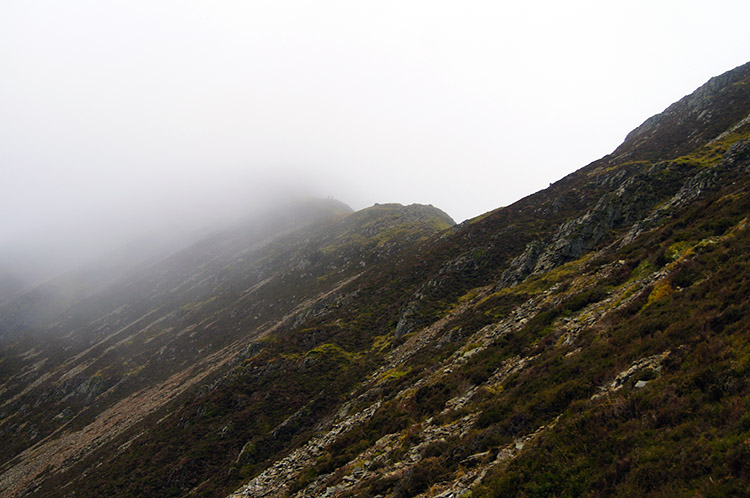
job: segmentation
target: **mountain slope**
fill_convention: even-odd
[[[426,496],[673,495],[677,494],[742,495],[749,489],[748,361],[750,209],[750,63],[716,78],[635,130],[617,150],[526,199],[456,226],[440,211],[430,207],[386,205],[293,228],[256,247],[233,232],[179,254],[114,292],[70,310],[62,319],[3,349],[2,431],[11,438],[14,457],[1,464],[0,489],[9,496],[227,496]],[[68,333],[63,342],[47,343],[54,331]]]
[[[388,205],[349,215],[347,207],[330,202],[318,202],[278,213],[264,222],[217,235],[127,279],[49,319],[48,323],[20,332],[8,326],[0,371],[2,378],[2,403],[0,407],[0,430],[12,437],[6,459],[25,451],[14,461],[6,460],[0,484],[6,492],[25,487],[50,464],[55,473],[127,429],[230,363],[247,345],[299,316],[323,312],[331,304],[330,293],[357,275],[363,267],[398,253],[410,244],[454,223],[443,213],[431,207]],[[19,316],[17,301],[4,307],[4,316]],[[35,292],[20,299],[43,310],[47,302],[35,303]]]
[[[443,298],[454,304],[437,313],[441,319],[421,329],[390,353],[383,365],[349,397],[350,402],[313,441],[250,482],[238,496],[279,496],[298,491],[298,496],[415,496],[458,496],[471,490],[480,496],[575,494],[620,494],[624,496],[697,492],[731,495],[747,492],[746,402],[748,298],[748,176],[750,127],[740,119],[673,161],[633,162],[609,157],[591,165],[546,190],[458,229],[444,244],[453,245],[453,260],[445,257],[449,250],[436,244],[444,270],[458,268],[455,277],[443,270],[418,290],[401,318],[430,316],[429,306]],[[750,111],[750,98],[722,100],[712,94],[714,105],[738,106],[743,117]],[[735,70],[729,84],[750,82],[750,64]],[[500,252],[511,246],[512,260]]]

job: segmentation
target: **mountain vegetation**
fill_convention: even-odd
[[[310,201],[213,235],[158,262],[150,261],[94,290],[70,278],[0,301],[0,433],[6,442],[0,461],[0,496],[388,497],[601,496],[742,496],[750,491],[750,62],[717,77],[634,130],[616,150],[529,197],[458,225],[434,206],[383,204],[356,212],[335,201]]]

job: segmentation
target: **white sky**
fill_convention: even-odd
[[[486,1],[373,1],[3,0],[0,4],[0,249],[38,233],[58,234],[49,243],[54,245],[99,228],[142,226],[168,212],[199,214],[214,210],[238,209],[237,198],[250,198],[279,189],[335,197],[358,209],[377,202],[432,203],[460,221],[512,202],[612,151],[632,129],[714,76],[750,60],[750,1],[578,1],[518,2]]]

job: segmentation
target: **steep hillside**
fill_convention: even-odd
[[[734,496],[750,493],[749,345],[750,303],[750,62],[714,79],[635,130],[616,151],[523,200],[456,226],[440,210],[425,206],[378,205],[350,215],[335,209],[316,219],[243,238],[236,231],[217,236],[67,310],[42,327],[15,330],[15,342],[3,344],[0,428],[12,444],[0,470],[0,491],[7,496],[424,496],[689,495]]]
[[[140,422],[145,417],[226,367],[253,341],[257,341],[288,322],[298,321],[344,303],[331,293],[355,277],[367,266],[396,255],[411,244],[453,224],[445,214],[432,207],[390,205],[378,206],[352,215],[346,206],[328,201],[311,203],[276,214],[262,222],[223,232],[117,283],[91,297],[81,299],[61,312],[58,303],[44,298],[48,294],[33,291],[4,306],[3,356],[0,362],[0,431],[11,439],[4,458],[0,487],[4,494],[28,486],[40,473],[55,474]]]
[[[750,67],[749,63],[714,80],[649,122],[657,125],[652,137],[636,146],[632,133],[617,155],[605,157],[539,193],[451,230],[381,280],[401,283],[418,274],[404,289],[397,316],[379,307],[391,319],[375,332],[368,358],[386,341],[392,340],[379,364],[346,398],[335,415],[317,425],[312,438],[239,489],[236,496],[464,496],[535,496],[591,494],[632,496],[692,493],[726,496],[748,493],[747,359],[747,336],[750,312],[747,264],[750,166]],[[652,151],[636,160],[622,151]]]

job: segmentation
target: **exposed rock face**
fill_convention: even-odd
[[[626,175],[624,171],[618,171],[611,174],[605,174],[594,182],[597,187],[608,186],[613,190],[602,195],[593,207],[581,216],[561,224],[549,242],[533,241],[529,243],[523,253],[513,260],[501,276],[498,289],[517,284],[528,276],[549,271],[564,263],[575,260],[599,246],[613,230],[620,230],[640,223],[644,218],[662,199],[662,194],[677,191],[681,182],[686,178],[688,183],[694,181],[691,175],[696,169],[691,167],[674,168],[668,163],[659,163],[645,170]]]
[[[395,339],[401,339],[405,335],[413,331],[415,327],[414,318],[416,314],[416,307],[415,303],[410,303],[402,313],[397,323],[394,335]]]
[[[707,170],[699,171],[695,168],[684,165],[678,167],[668,162],[659,163],[646,171],[626,178],[619,172],[599,180],[599,185],[606,184],[616,187],[614,192],[603,195],[592,209],[580,217],[560,225],[550,243],[531,241],[522,254],[515,258],[501,276],[498,289],[514,285],[531,275],[546,272],[564,263],[577,259],[597,246],[611,230],[625,228],[631,233],[623,239],[623,245],[630,242],[645,228],[653,225],[670,213],[694,201],[703,193],[718,184],[729,181],[731,177],[747,173],[750,145],[747,140],[740,140],[731,146],[717,165]],[[660,197],[651,193],[658,188],[662,195],[675,191],[681,181],[681,186],[665,204]]]
[[[508,269],[503,272],[497,290],[517,284],[535,271],[540,257],[545,251],[546,245],[539,241],[533,241],[526,246],[526,248],[523,253],[514,259],[510,264]]]

